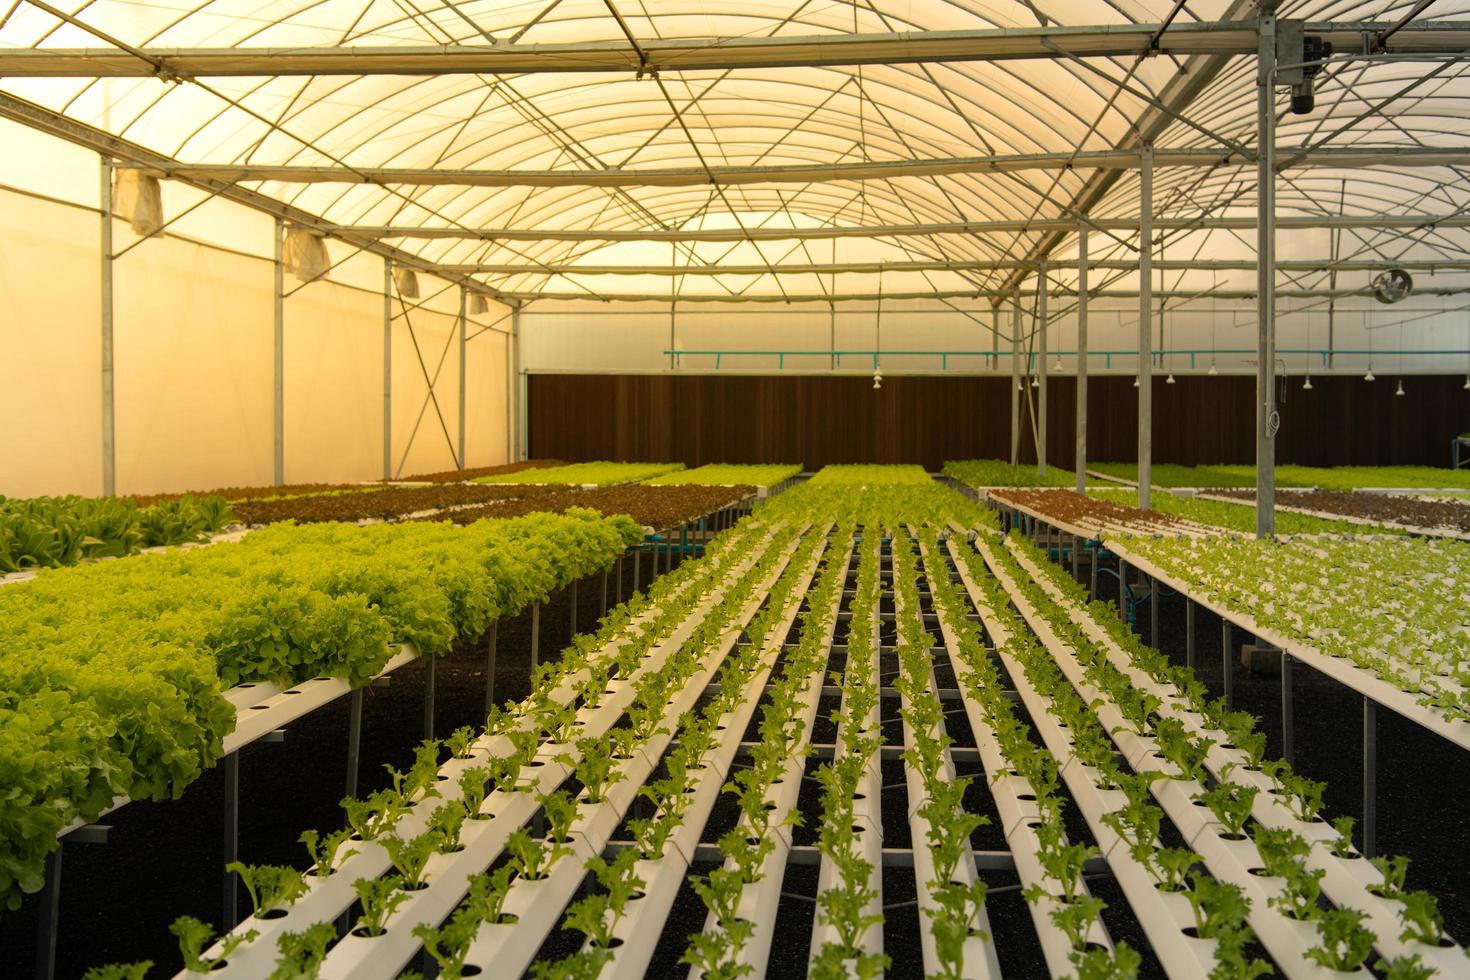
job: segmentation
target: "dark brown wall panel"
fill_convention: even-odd
[[[801,462],[810,467],[843,462],[918,463],[935,469],[948,459],[1009,456],[1009,379],[984,377],[891,377],[877,390],[863,377],[708,375],[555,375],[529,377],[529,451],[534,456],[571,460],[614,459],[703,463]],[[1314,377],[1314,391],[1302,391],[1299,377],[1280,388],[1279,461],[1319,465],[1448,464],[1449,440],[1470,428],[1470,395],[1459,376],[1405,377],[1406,396],[1396,397],[1394,377],[1367,383],[1357,377]],[[1172,385],[1157,377],[1153,383],[1154,460],[1190,464],[1251,461],[1254,456],[1254,378],[1189,376]],[[1129,377],[1090,378],[1088,396],[1089,458],[1128,462],[1136,458],[1137,391]],[[1073,465],[1076,386],[1073,378],[1056,378],[1049,383],[1048,460],[1065,467]],[[1032,416],[1035,388],[1022,401],[1022,460],[1034,461]]]

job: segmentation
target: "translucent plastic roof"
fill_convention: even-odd
[[[451,171],[590,171],[746,167],[1081,153],[1128,147],[1136,123],[1205,57],[1167,55],[661,71],[656,78],[633,71],[245,76],[170,81],[155,77],[5,77],[0,91],[185,164]],[[1252,3],[1113,0],[721,0],[471,0],[15,0],[0,20],[0,55],[7,49],[135,51],[140,61],[162,49],[234,49],[266,55],[347,47],[370,50],[594,43],[636,52],[640,45],[684,39],[776,38],[1162,23],[1177,31],[1222,19],[1255,25]],[[312,183],[243,179],[243,185],[337,225],[562,231],[902,225],[1074,218],[1079,199],[1104,171],[1081,168],[671,186],[488,186],[397,183],[376,178]],[[1032,257],[1045,233],[1011,231],[832,241],[639,246],[556,240],[392,239],[433,263],[462,266],[597,263],[808,265],[838,258],[996,260]],[[1352,60],[1326,66],[1310,116],[1280,115],[1278,147],[1462,147],[1470,109],[1465,60]],[[1470,207],[1470,185],[1457,165],[1398,167],[1390,161],[1370,168],[1286,170],[1278,185],[1280,215],[1454,213]],[[1204,89],[1172,111],[1154,141],[1158,150],[1255,148],[1255,60],[1234,55],[1209,66]],[[1253,215],[1255,165],[1238,161],[1213,168],[1159,168],[1154,179],[1158,216]],[[1417,6],[1409,1],[1282,3],[1279,16],[1317,22],[1394,21]],[[501,272],[479,274],[499,291],[604,294],[630,285],[539,271]],[[678,281],[680,292],[813,293],[829,280],[806,274],[786,282],[767,274],[732,283],[701,276]],[[1138,210],[1138,173],[1128,168],[1107,182],[1089,209],[1093,217],[1131,218]],[[1381,236],[1400,253],[1464,257],[1463,231]],[[938,289],[996,287],[1013,274],[994,270],[924,273],[909,284]],[[1421,20],[1470,19],[1470,0],[1441,0]],[[1123,243],[1100,237],[1098,254],[1127,256]],[[1053,252],[1069,255],[1070,235]]]

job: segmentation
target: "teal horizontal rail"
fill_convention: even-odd
[[[1028,371],[1035,365],[1039,352],[999,350],[871,350],[849,349],[803,350],[665,349],[662,355],[673,357],[676,368],[684,356],[713,356],[717,370],[725,357],[777,357],[779,369],[784,369],[785,358],[819,357],[832,359],[835,366],[841,366],[842,357],[870,359],[873,369],[879,368],[881,358],[941,358],[941,369],[947,370],[949,359],[955,357],[981,357],[989,364],[994,359],[1026,357]],[[1329,357],[1344,356],[1378,357],[1385,359],[1422,356],[1470,356],[1470,349],[1375,350],[1346,348],[1291,348],[1277,347],[1277,355],[1318,355],[1325,366]],[[1152,354],[1156,361],[1167,356],[1188,356],[1190,369],[1195,368],[1197,357],[1227,355],[1256,355],[1256,348],[1175,348],[1167,350],[1153,349]],[[1113,357],[1138,358],[1137,349],[1088,350],[1087,359],[1103,358],[1106,367],[1111,367]],[[1077,350],[1048,351],[1047,357],[1077,357]]]

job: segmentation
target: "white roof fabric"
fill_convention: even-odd
[[[664,71],[656,79],[629,72],[214,77],[176,82],[155,78],[5,77],[1,92],[187,164],[505,171],[567,171],[764,166],[1100,151],[1128,145],[1135,125],[1188,64],[1181,56],[1130,57]],[[0,55],[7,49],[303,49],[651,42],[670,39],[783,37],[1161,23],[1175,12],[1164,0],[822,0],[694,2],[690,0],[208,0],[15,0],[0,16]],[[481,186],[243,181],[244,185],[337,225],[600,230],[862,226],[1074,217],[1075,201],[1099,171],[1079,168],[714,186]],[[479,274],[496,291],[509,294],[638,292],[812,294],[838,288],[830,276],[779,272],[781,265],[865,259],[1021,259],[1035,252],[1042,231],[847,240],[645,245],[592,242],[392,239],[393,243],[435,264],[639,263],[764,265],[777,274],[677,279],[586,277],[540,272]],[[1318,81],[1316,112],[1292,117],[1279,94],[1278,147],[1465,147],[1470,110],[1466,60],[1351,60],[1327,66]],[[1397,167],[1391,163],[1370,168],[1287,170],[1277,183],[1280,215],[1454,214],[1470,207],[1470,182],[1461,166]],[[1255,59],[1235,55],[1154,138],[1157,149],[1255,147]],[[1238,162],[1211,168],[1159,168],[1153,185],[1157,216],[1254,216],[1255,164]],[[1465,230],[1357,231],[1348,252],[1365,257],[1465,258]],[[1411,2],[1283,2],[1278,15],[1312,21],[1393,21],[1415,7]],[[895,273],[882,289],[989,289],[1014,280],[1014,270]],[[1089,210],[1093,217],[1132,218],[1138,211],[1138,174],[1126,170]],[[1255,25],[1253,4],[1202,0],[1177,11],[1176,27],[1225,19]],[[1173,254],[1210,256],[1221,237],[1236,246],[1251,233],[1224,230],[1193,238]],[[1421,15],[1428,22],[1470,19],[1468,0],[1441,0]],[[1127,258],[1126,237],[1097,236],[1093,256]],[[1054,250],[1057,259],[1073,254],[1070,234]]]

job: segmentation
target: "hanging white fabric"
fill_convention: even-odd
[[[420,294],[416,272],[412,269],[396,266],[393,270],[393,275],[399,296],[403,299],[418,299]]]
[[[114,171],[112,199],[114,215],[128,221],[133,231],[143,237],[149,237],[158,233],[164,225],[160,183],[157,177],[139,169],[119,168]]]
[[[287,229],[283,249],[283,262],[285,269],[293,274],[299,282],[309,282],[326,274],[332,267],[323,236],[306,228],[292,227]]]

